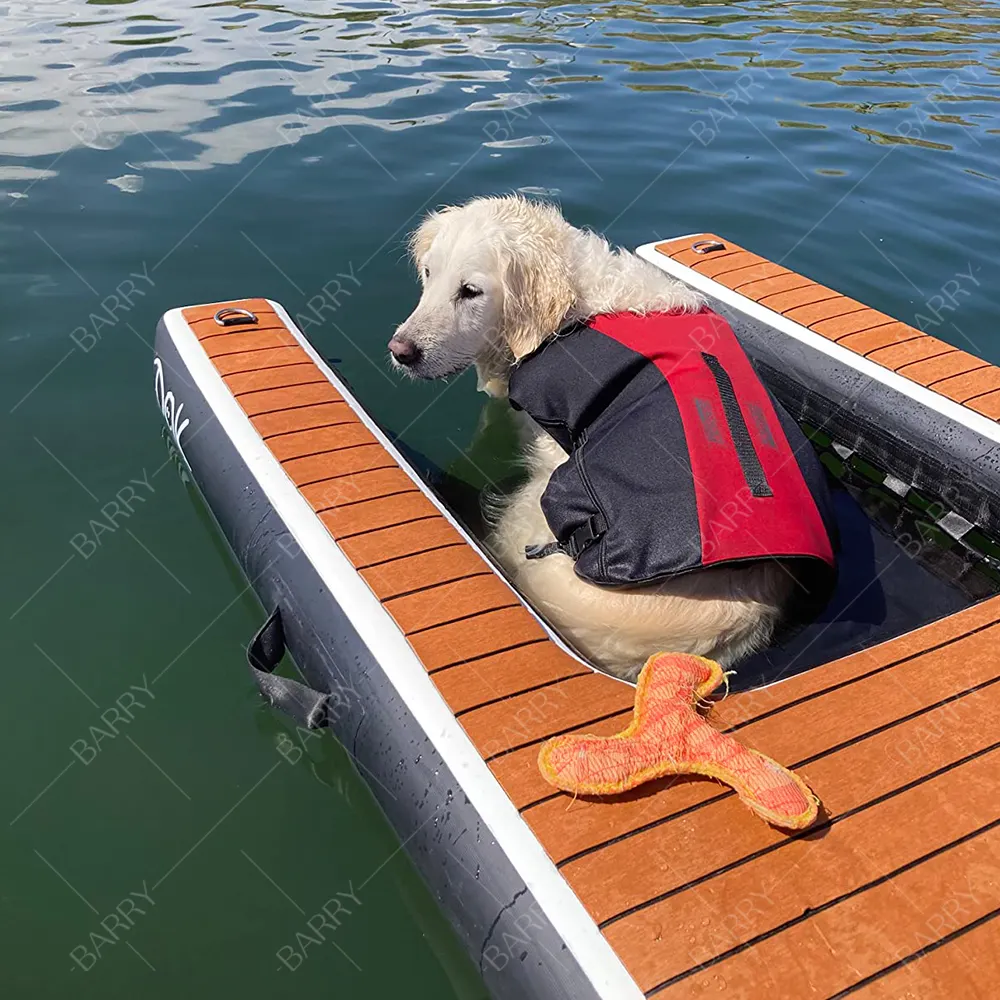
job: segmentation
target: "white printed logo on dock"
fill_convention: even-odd
[[[178,403],[172,390],[166,390],[162,360],[158,357],[154,357],[153,363],[154,371],[154,389],[157,401],[170,432],[179,451],[186,461],[181,440],[182,433],[191,422],[188,418],[181,419],[184,403]]]

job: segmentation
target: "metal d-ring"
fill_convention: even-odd
[[[725,244],[716,240],[699,240],[692,244],[690,249],[699,254],[705,254],[719,250],[725,249]]]
[[[259,318],[252,312],[246,309],[238,307],[226,307],[217,311],[214,317],[215,322],[222,327],[249,324],[256,324]]]

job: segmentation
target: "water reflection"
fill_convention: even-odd
[[[753,2],[734,5],[622,3],[566,6],[540,0],[527,3],[214,3],[178,10],[163,0],[91,3],[68,18],[66,4],[33,0],[6,5],[2,51],[4,131],[0,135],[0,180],[14,196],[59,170],[58,156],[77,146],[111,151],[132,135],[146,136],[145,156],[124,176],[118,167],[107,179],[128,193],[142,190],[133,178],[153,169],[205,170],[339,126],[355,132],[361,147],[368,129],[394,131],[438,126],[457,115],[512,115],[521,108],[547,101],[609,83],[656,101],[673,94],[696,115],[708,97],[747,111],[763,130],[834,128],[847,138],[950,152],[968,135],[996,135],[1000,23],[996,11],[966,0],[953,0],[931,7],[842,0],[824,3]],[[555,141],[536,119],[531,133],[486,135],[484,144],[497,149],[520,149]],[[881,125],[857,124],[860,115]]]

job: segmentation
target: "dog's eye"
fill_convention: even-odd
[[[462,283],[459,288],[458,295],[458,299],[473,299],[483,294],[481,289],[475,286],[466,283]]]
[[[429,279],[430,272],[429,271],[429,267],[424,266],[422,270],[422,274],[425,281]]]

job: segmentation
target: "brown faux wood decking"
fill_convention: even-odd
[[[671,779],[604,801],[574,799],[547,786],[536,769],[538,746],[551,735],[575,730],[611,734],[628,723],[634,689],[588,669],[558,648],[488,565],[398,466],[297,343],[265,300],[254,299],[184,310],[184,315],[252,423],[408,640],[485,760],[640,986],[649,996],[790,999],[809,997],[975,998],[996,996],[1000,972],[1000,661],[1000,597],[892,641],[797,676],[775,687],[732,696],[714,707],[711,717],[752,746],[798,769],[824,802],[819,825],[792,837],[762,824],[724,787],[707,780]],[[657,249],[837,341],[990,417],[1000,416],[1000,373],[990,365],[735,246],[702,256],[690,252],[691,237]],[[211,317],[223,305],[245,306],[259,317],[254,327],[220,328]]]

